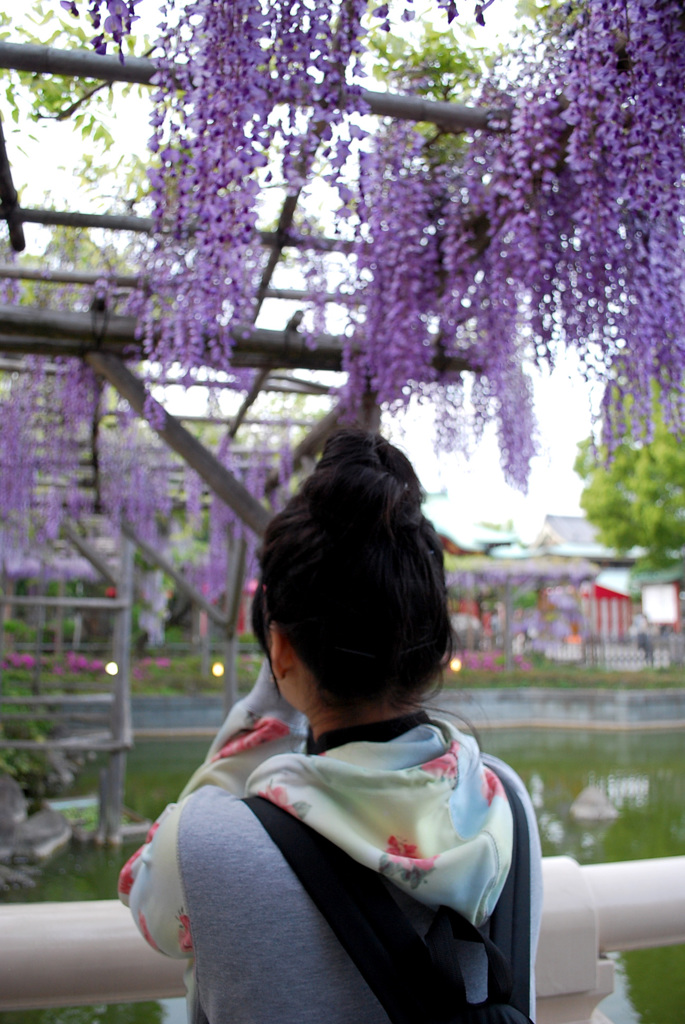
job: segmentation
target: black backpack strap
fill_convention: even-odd
[[[328,840],[279,807],[260,797],[248,797],[243,801],[257,817],[278,847],[394,1024],[417,1024],[422,1015],[414,980],[431,969],[430,956],[426,946],[383,885],[377,873],[359,864]]]
[[[505,786],[514,814],[515,856],[502,895],[507,894],[500,912],[501,896],[490,927],[503,936],[510,949],[504,956],[495,944],[496,938],[488,938],[456,912],[440,907],[424,943],[386,888],[378,873],[357,863],[334,844],[279,807],[260,797],[249,797],[244,800],[268,832],[394,1024],[445,1024],[467,1007],[465,987],[454,946],[454,938],[483,944],[488,958],[488,1001],[509,1003],[512,981],[507,960],[515,954],[515,998],[510,999],[527,1021],[529,1010],[530,942],[530,893],[529,874],[523,879],[523,857],[517,857],[520,838],[529,861],[527,819],[522,805],[510,786]],[[528,975],[522,979],[517,974],[525,969]],[[524,892],[516,890],[520,881]]]
[[[452,939],[483,944],[488,962],[488,1002],[507,1003],[517,1008],[527,1020],[530,1012],[531,932],[530,837],[525,809],[521,799],[511,783],[501,778],[512,812],[513,828],[512,862],[501,894],[489,922],[488,935],[481,932],[462,916],[444,906],[439,909],[426,937],[433,962],[445,977],[450,979],[453,991],[464,992],[464,982]]]
[[[489,932],[490,938],[504,955],[511,967],[513,982],[510,1002],[527,1015],[530,1013],[531,943],[531,872],[530,835],[526,813],[521,799],[512,784],[501,778],[512,811],[514,827],[514,833],[511,865],[504,888],[491,918]]]

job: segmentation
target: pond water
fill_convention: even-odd
[[[482,747],[512,764],[527,784],[537,810],[544,855],[568,854],[584,864],[679,855],[685,851],[685,735],[683,731],[604,733],[556,730],[494,730],[481,733]],[[682,1024],[685,995],[685,945],[618,955],[616,992],[600,1005],[613,1024]],[[207,740],[139,742],[130,754],[125,804],[146,816],[154,819],[169,800],[174,799],[206,750]],[[115,893],[118,870],[132,850],[111,851],[74,845],[51,862],[33,890],[5,893],[4,901],[109,899]],[[170,1000],[158,1003],[130,1004],[3,1014],[3,1024],[183,1024],[185,1017],[183,1000]],[[603,789],[621,813],[611,824],[579,825],[570,816],[569,807],[582,788],[591,783]],[[96,791],[96,765],[79,778],[78,792]]]

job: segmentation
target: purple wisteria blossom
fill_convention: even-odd
[[[326,215],[326,232],[351,249],[345,290],[355,294],[344,333],[345,402],[352,416],[370,392],[391,412],[416,396],[440,406],[439,439],[446,448],[496,422],[506,477],[524,487],[535,444],[529,368],[551,366],[563,344],[578,351],[585,376],[605,385],[603,424],[608,449],[629,432],[650,438],[653,395],[658,389],[666,423],[682,431],[685,408],[685,268],[683,189],[685,166],[685,31],[680,0],[578,0],[559,9],[545,30],[484,73],[471,102],[487,108],[507,108],[498,126],[464,134],[451,159],[436,157],[415,125],[385,121],[369,131],[362,96],[367,0],[166,0],[157,48],[150,177],[155,237],[144,259],[143,286],[132,299],[145,355],[164,370],[179,366],[190,380],[204,367],[230,375],[231,386],[245,390],[253,373],[233,365],[234,338],[253,325],[265,257],[263,193],[274,186],[294,197],[319,177],[338,192]],[[26,388],[12,384],[0,394],[1,470],[12,483],[0,490],[0,523],[54,534],[65,504],[54,495],[79,488],[75,439],[92,429],[99,396],[92,379],[66,364],[50,379],[37,361],[34,382]],[[89,0],[87,7],[97,31],[119,43],[131,29],[136,2]],[[108,502],[122,515],[153,515],[133,511],[113,486]],[[444,370],[450,359],[465,359],[474,369],[467,377]],[[248,483],[260,495],[266,470],[261,466]],[[452,0],[434,0],[452,19],[458,12]],[[398,0],[394,10],[411,18],[412,0]],[[393,11],[380,4],[374,24],[382,24]],[[98,287],[101,304],[111,301],[105,282]],[[193,515],[199,515],[198,487],[192,498]],[[78,0],[61,5],[78,14]]]
[[[105,54],[107,50],[108,40],[112,40],[117,46],[120,57],[123,63],[122,43],[125,37],[131,34],[134,22],[138,19],[134,9],[142,0],[87,0],[88,14],[96,34],[90,42],[98,54]],[[60,6],[74,17],[79,17],[80,13],[77,0],[60,0]]]

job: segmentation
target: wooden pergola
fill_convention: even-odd
[[[256,294],[254,322],[232,326],[234,367],[255,369],[254,382],[226,429],[234,438],[262,392],[330,395],[330,411],[315,423],[292,454],[293,470],[308,464],[337,425],[340,411],[334,390],[300,376],[302,371],[341,371],[344,339],[325,334],[308,343],[291,320],[278,329],[256,328],[255,321],[265,299],[308,301],[307,291],[273,287],[274,272],[286,250],[340,251],[346,243],[323,236],[299,235],[293,225],[301,190],[286,193],[275,232],[259,232],[259,241],[269,252]],[[96,330],[91,312],[61,312],[24,306],[0,305],[0,370],[27,371],[26,356],[56,357],[67,356],[81,359],[145,418],[145,384],[125,363],[145,358],[135,334],[136,324],[132,317],[109,315]],[[230,707],[236,696],[235,662],[236,628],[240,597],[244,583],[244,545],[235,544],[229,563],[225,606],[221,611],[194,589],[160,552],[154,550],[127,528],[124,533],[120,571],[113,573],[84,533],[72,526],[65,533],[65,539],[92,563],[102,576],[122,587],[128,610],[132,601],[131,548],[136,545],[147,561],[161,568],[222,631],[226,646],[226,704]],[[263,533],[271,513],[195,436],[185,421],[164,411],[154,431],[257,536]],[[38,74],[82,77],[105,83],[121,82],[150,84],[155,65],[144,58],[127,58],[126,63],[87,51],[63,51],[47,47],[0,42],[0,67]],[[19,253],[25,248],[24,223],[106,229],[117,232],[151,233],[152,220],[140,217],[23,208],[20,204],[0,123],[0,216],[6,221],[12,248]],[[433,123],[448,132],[503,127],[507,111],[482,109],[400,95],[366,92],[362,95],[370,111],[378,116]],[[107,838],[117,841],[126,751],[131,744],[128,665],[128,651],[122,650],[114,707],[116,723],[110,743],[110,770]],[[71,284],[93,284],[98,272],[44,271],[38,266],[0,265],[0,278]],[[434,364],[443,372],[454,374],[479,370],[476,359],[446,357],[436,341]],[[369,429],[378,429],[381,414],[371,393],[362,406],[360,424]],[[134,288],[139,281],[135,274],[117,276],[118,288]],[[124,645],[131,640],[129,631],[121,627]],[[273,473],[266,490],[272,490],[278,481]]]

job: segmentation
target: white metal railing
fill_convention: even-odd
[[[590,1021],[597,1003],[613,990],[613,962],[602,955],[609,952],[685,943],[685,857],[582,866],[566,856],[543,859],[544,898],[542,928],[537,964],[538,1024],[583,1024]],[[149,1000],[183,995],[183,962],[161,956],[148,947],[136,929],[128,910],[116,901],[0,905],[0,1011]]]

